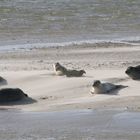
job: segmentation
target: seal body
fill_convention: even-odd
[[[85,73],[87,73],[83,70],[67,70],[66,72],[66,76],[69,77],[80,77]]]
[[[60,75],[59,76],[67,74],[66,73],[67,69],[59,63],[58,62],[54,64],[53,63],[54,70],[56,75]]]
[[[126,69],[125,73],[134,80],[139,80],[140,78],[140,65],[139,65],[135,67],[133,67],[131,66],[127,68],[127,71]]]
[[[119,88],[122,88],[124,86],[120,85],[115,85],[111,83],[102,83],[98,80],[94,81],[94,82],[92,86],[91,93],[94,94],[103,94],[108,93]]]
[[[24,93],[21,89],[17,88],[3,88],[5,89],[1,89],[0,92],[0,102],[9,102],[22,100],[24,98],[28,97],[28,95]]]

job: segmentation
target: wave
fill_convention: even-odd
[[[140,45],[140,38],[128,38],[130,39],[126,39],[118,40],[120,39],[112,40],[84,40],[76,41],[64,42],[48,43],[40,43],[24,44],[12,45],[8,45],[0,46],[0,51],[2,52],[9,51],[11,51],[9,52],[14,51],[29,50],[42,48],[53,47],[62,47],[79,46],[93,46],[98,47],[103,46],[101,47],[117,46],[115,47],[120,46]]]

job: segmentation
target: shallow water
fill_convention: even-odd
[[[109,110],[94,110],[96,111],[90,110],[78,110],[76,111],[51,112],[47,113],[43,112],[22,112],[4,111],[0,111],[0,139],[3,140],[3,139],[7,140],[11,139],[12,140],[65,140],[133,140],[138,140],[140,137],[140,113],[138,112],[129,112],[121,110],[113,110],[115,111]]]
[[[48,43],[61,42],[78,41],[85,40],[96,40],[94,41],[107,40],[140,40],[140,0],[105,0],[107,1],[101,0],[42,0],[0,0],[0,44],[4,44],[6,43],[10,44],[14,42],[22,43],[50,42]]]

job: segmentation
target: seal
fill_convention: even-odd
[[[1,103],[6,102],[18,101],[23,99],[27,97],[28,97],[28,95],[24,93],[21,89],[17,88],[2,88],[4,89],[0,89],[0,101]]]
[[[102,83],[98,80],[95,80],[93,83],[91,91],[92,94],[104,94],[109,93],[117,89],[124,88],[128,86],[119,85],[115,85],[111,83]]]
[[[128,67],[126,71],[125,72],[126,74],[134,80],[140,80],[140,65],[139,65],[135,67],[132,66]]]
[[[53,63],[54,70],[56,75],[62,76],[60,75],[65,75],[67,71],[67,69],[59,63],[58,62],[54,64]]]
[[[66,76],[69,77],[79,77],[84,76],[82,75],[86,73],[85,70],[67,70],[66,72]]]
[[[66,75],[68,77],[81,77],[85,72],[86,74],[85,70],[74,70],[68,69],[63,66],[59,63],[58,62],[54,64],[53,63],[54,70],[56,75],[63,76],[61,75]]]

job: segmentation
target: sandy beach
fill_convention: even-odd
[[[39,49],[35,48],[28,50],[23,49],[19,51],[7,52],[1,52],[0,59],[0,66],[1,76],[7,80],[8,84],[4,86],[1,86],[1,88],[8,87],[17,87],[22,89],[32,100],[23,101],[10,104],[6,105],[1,105],[1,108],[14,108],[19,110],[28,111],[51,111],[81,109],[99,109],[124,108],[130,110],[135,110],[140,111],[140,106],[139,81],[135,81],[129,78],[125,73],[126,68],[131,65],[135,66],[139,64],[140,54],[140,50],[139,46],[134,46],[125,44],[105,43],[93,45],[86,44],[81,46],[76,45],[64,47],[60,47],[42,48]],[[121,84],[129,87],[116,91],[115,93],[107,95],[105,94],[98,95],[94,95],[90,94],[90,91],[93,80],[98,80],[109,82],[116,84]],[[84,69],[87,73],[82,77],[73,77],[69,78],[65,76],[56,76],[53,69],[53,63],[57,63],[55,62],[59,62],[66,67],[72,69]]]
[[[117,140],[129,140],[133,139],[135,140],[139,139],[140,133],[139,131],[140,127],[140,123],[139,119],[140,115],[140,98],[139,81],[133,80],[126,75],[125,72],[126,68],[131,65],[138,65],[140,61],[140,47],[121,43],[102,43],[92,45],[88,44],[82,45],[75,45],[63,47],[38,48],[14,50],[12,51],[2,51],[0,54],[0,69],[1,73],[0,76],[7,80],[8,85],[1,85],[1,88],[9,87],[16,88],[21,88],[30,97],[24,100],[7,104],[0,104],[0,140],[20,140],[35,140],[33,139],[42,140]],[[129,87],[121,89],[109,94],[92,95],[90,92],[93,80],[98,80],[109,82],[116,84],[120,84]],[[53,63],[59,62],[66,67],[70,69],[84,69],[87,73],[81,77],[76,77],[56,76],[53,67]]]

